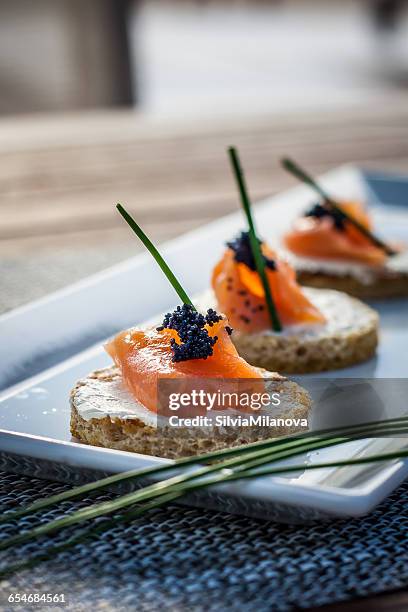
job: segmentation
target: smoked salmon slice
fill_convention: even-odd
[[[225,314],[233,328],[249,333],[259,332],[264,330],[271,329],[271,322],[266,305],[264,289],[258,274],[254,268],[252,261],[248,260],[250,249],[247,232],[243,232],[239,238],[232,243],[214,269],[212,277],[212,286],[217,299],[219,310]],[[288,263],[277,258],[276,254],[266,245],[262,243],[262,252],[266,259],[266,272],[275,306],[281,321],[283,325],[302,324],[321,324],[325,322],[325,318],[318,308],[311,303],[296,280],[296,273]],[[243,257],[242,252],[246,253]]]
[[[326,211],[324,207],[317,205],[304,217],[297,219],[291,231],[284,236],[284,244],[290,251],[299,256],[320,258],[336,260],[347,260],[373,266],[382,266],[387,258],[384,250],[376,246],[354,226],[345,219],[340,219]],[[371,231],[371,224],[369,216],[361,204],[357,202],[343,202],[338,206],[357,220],[362,225]]]
[[[259,379],[263,377],[258,369],[251,366],[239,356],[230,338],[231,331],[225,318],[211,325],[204,325],[209,337],[213,339],[217,337],[212,349],[212,355],[206,358],[194,358],[183,361],[175,362],[172,341],[180,345],[180,338],[177,331],[173,329],[150,328],[145,330],[134,328],[122,332],[105,345],[106,350],[116,364],[121,370],[124,383],[138,401],[152,412],[158,412],[158,382],[160,378],[174,378],[187,380],[193,377],[199,378]]]

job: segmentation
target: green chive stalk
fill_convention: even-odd
[[[295,162],[288,158],[282,158],[281,163],[286,170],[298,179],[309,186],[318,193],[325,203],[329,205],[331,209],[335,211],[344,218],[375,245],[383,250],[387,255],[391,256],[396,254],[396,251],[389,246],[341,208],[337,202],[333,200],[321,186],[304,170]]]
[[[279,332],[283,329],[271,292],[266,271],[265,261],[257,235],[251,209],[251,204],[248,192],[246,186],[244,174],[240,163],[238,151],[235,147],[229,147],[228,151],[233,171],[237,184],[240,195],[242,206],[248,222],[250,244],[257,271],[262,282],[264,290],[266,302],[273,330]]]
[[[183,303],[192,306],[194,309],[194,305],[176,277],[175,276],[162,256],[147,236],[133,218],[119,202],[116,207],[118,211],[127,223],[151,254],[173,287]]]

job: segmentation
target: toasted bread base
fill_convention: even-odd
[[[236,333],[233,341],[240,355],[247,361],[253,365],[270,369],[274,369],[293,374],[314,373],[338,369],[350,366],[366,361],[375,354],[378,341],[377,325],[372,322],[358,331],[353,331],[348,334],[330,335],[324,338],[302,338],[290,336],[282,337],[258,334],[244,334]]]
[[[84,397],[83,392],[87,385],[93,389],[88,402],[99,401],[104,394],[104,385],[113,383],[122,384],[120,371],[115,366],[93,372],[86,378],[79,381],[71,393],[71,433],[82,442],[96,446],[173,459],[200,454],[224,448],[237,446],[260,440],[293,433],[297,431],[306,431],[304,427],[287,426],[269,428],[261,426],[228,428],[213,426],[211,435],[194,435],[191,428],[166,426],[159,429],[137,417],[122,418],[109,413],[97,418],[84,418],[81,414],[84,407]],[[278,414],[273,414],[273,418],[307,419],[311,408],[311,401],[307,391],[295,383],[273,373],[269,375],[276,380],[276,390],[280,392],[286,409]],[[117,400],[119,404],[124,393],[122,388]],[[110,403],[114,400],[110,391]]]
[[[408,274],[403,274],[392,276],[380,276],[375,280],[369,284],[363,283],[357,278],[351,275],[335,275],[320,271],[314,272],[297,269],[297,280],[302,285],[322,289],[332,289],[340,291],[361,299],[388,299],[408,296]]]
[[[246,333],[235,329],[231,338],[239,353],[250,364],[271,371],[277,371],[290,374],[315,373],[347,367],[367,360],[375,354],[378,341],[378,329],[379,321],[378,314],[370,307],[345,293],[329,290],[306,288],[305,293],[327,318],[327,325],[292,326],[279,333],[269,330],[256,333]],[[201,297],[200,308],[216,307],[216,300],[213,292],[207,292]]]

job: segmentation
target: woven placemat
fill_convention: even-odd
[[[408,584],[408,548],[407,543],[408,513],[408,483],[405,483],[372,513],[361,519],[344,519],[302,527],[285,525],[217,512],[173,505],[157,509],[127,525],[119,525],[85,544],[80,544],[33,569],[20,572],[2,583],[0,591],[3,595],[2,609],[23,610],[29,607],[6,604],[9,592],[30,593],[65,593],[68,602],[63,609],[75,610],[206,611],[240,611],[289,610],[317,606],[400,588]],[[38,498],[66,489],[67,485],[0,472],[1,507],[3,511],[27,504]],[[45,549],[44,540],[18,547],[18,553],[2,553],[1,564],[37,554]],[[27,517],[17,523],[8,523],[0,527],[1,539],[39,523],[37,517]],[[49,510],[41,520],[54,518],[91,502],[88,498],[77,502],[65,502],[57,509]],[[70,531],[52,538],[53,543],[62,542]],[[112,498],[112,493],[102,493],[96,498],[100,501]],[[55,605],[41,609],[60,609]]]

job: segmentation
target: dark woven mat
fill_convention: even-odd
[[[23,571],[3,582],[0,589],[4,599],[10,592],[65,593],[69,603],[64,609],[76,610],[207,611],[251,611],[288,610],[311,607],[400,588],[408,584],[408,482],[397,490],[375,511],[363,519],[344,520],[304,527],[290,526],[210,511],[173,506],[155,510],[127,525],[120,525],[89,542],[75,547],[33,569]],[[33,500],[65,489],[65,485],[0,472],[0,501],[2,508],[14,509]],[[44,540],[18,547],[18,554],[2,553],[2,563],[37,554],[44,549]],[[2,538],[38,523],[38,518],[21,519],[18,525],[10,523],[0,526]],[[79,503],[64,502],[59,508],[46,512],[46,521],[87,503],[89,499]],[[18,610],[27,608],[8,604],[5,598],[0,609]],[[54,543],[63,541],[67,532],[52,539]],[[112,494],[98,495],[97,500],[109,499]]]

